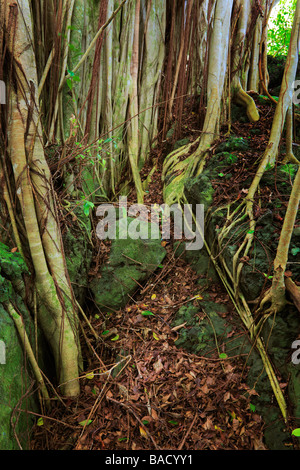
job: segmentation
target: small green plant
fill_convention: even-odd
[[[143,311],[142,314],[144,316],[153,316],[154,314],[150,311]]]
[[[237,156],[232,154],[229,154],[225,160],[226,162],[231,163],[235,163],[237,160]]]
[[[70,74],[70,78],[67,79],[67,85],[72,92],[74,85],[75,82],[79,82],[81,81],[80,77],[73,72],[69,70],[68,71],[69,76]]]
[[[271,275],[269,275],[265,273],[262,274],[268,279],[270,280],[274,277]]]
[[[281,171],[285,172],[286,173],[292,177],[294,176],[297,170],[297,167],[293,165],[285,164],[280,167]]]
[[[266,167],[266,171],[272,169],[272,164],[271,163],[267,163]]]
[[[228,357],[226,353],[220,353],[219,356],[220,359],[226,359]]]
[[[94,204],[90,201],[85,201],[83,207],[84,214],[88,217],[90,212],[91,211],[89,210],[94,208]]]
[[[108,199],[104,187],[104,179],[107,172],[115,162],[115,159],[112,154],[113,150],[119,151],[119,142],[120,138],[116,137],[110,137],[106,139],[99,139],[94,143],[88,146],[84,146],[80,141],[75,142],[77,149],[75,157],[76,160],[80,161],[80,165],[86,165],[92,168],[93,178],[98,186],[97,193],[99,195],[99,189],[101,192],[101,197]],[[70,120],[71,124],[71,133],[73,137],[76,137],[79,126],[78,122],[75,116],[73,115]],[[85,215],[88,215],[89,209],[94,207],[90,201],[86,201],[84,205],[84,211]]]
[[[256,409],[256,406],[254,404],[250,403],[249,408],[250,406],[250,410],[254,413]]]
[[[299,253],[300,253],[300,248],[298,247],[294,247],[291,249],[291,253],[294,257],[295,256]]]
[[[292,435],[296,437],[300,437],[300,428],[297,428],[292,431]]]

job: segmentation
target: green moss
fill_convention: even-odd
[[[186,322],[186,326],[179,331],[179,338],[175,343],[177,347],[181,347],[194,354],[209,355],[216,349],[216,338],[217,338],[219,345],[230,331],[230,326],[227,326],[225,320],[218,314],[226,312],[226,307],[222,304],[218,304],[208,300],[199,301],[199,307],[189,304],[182,306],[177,313],[173,325],[177,326]],[[197,314],[203,310],[205,311],[206,315],[204,319],[200,320]]]
[[[12,298],[13,292],[11,282],[6,279],[0,275],[0,303],[3,303],[8,301]]]
[[[0,360],[0,395],[1,399],[0,414],[0,450],[18,450],[19,448],[11,423],[14,424],[16,434],[24,450],[29,449],[31,429],[34,423],[34,416],[25,412],[16,412],[15,407],[35,412],[39,411],[37,403],[37,397],[33,392],[35,385],[27,397],[26,394],[30,387],[33,383],[34,379],[31,373],[31,369],[27,361],[17,332],[15,328],[14,322],[1,303],[7,300],[11,300],[22,317],[28,337],[33,345],[35,328],[27,310],[19,296],[14,293],[11,283],[5,279],[6,285],[9,286],[9,294],[5,298],[2,293],[0,301],[0,339],[5,346],[5,360]],[[0,275],[0,282],[4,278]]]
[[[84,215],[82,207],[74,207],[74,212],[78,219],[78,222],[73,225],[63,236],[64,249],[65,249],[66,262],[68,271],[75,296],[79,303],[82,304],[84,299],[88,282],[88,274],[92,258],[92,248],[88,236],[91,232],[91,226],[90,219]]]
[[[12,299],[13,295],[12,281],[20,279],[24,273],[29,273],[27,266],[20,253],[16,252],[11,252],[10,248],[0,242],[0,302],[2,303]]]
[[[202,174],[197,177],[190,178],[186,180],[185,187],[185,193],[188,200],[190,204],[203,204],[205,212],[209,208],[213,201],[214,190],[211,183],[209,176]]]
[[[20,277],[24,273],[29,273],[27,266],[25,262],[20,253],[16,252],[13,253],[9,247],[0,242],[0,271],[11,278],[16,278]]]
[[[242,137],[232,136],[227,140],[219,144],[216,150],[216,153],[224,152],[226,151],[228,152],[248,150],[249,148],[249,142],[245,139]]]
[[[166,254],[166,250],[161,245],[161,239],[119,239],[119,222],[117,222],[116,230],[117,238],[112,241],[110,255],[107,264],[103,266],[100,272],[101,277],[93,280],[89,285],[94,297],[96,303],[100,308],[110,310],[118,310],[124,306],[139,287],[157,268],[163,260]],[[152,225],[142,221],[142,225],[148,227],[148,234]],[[128,218],[128,224],[134,219]]]
[[[190,142],[191,141],[187,138],[185,138],[175,142],[173,150],[175,150],[185,145],[188,145]]]

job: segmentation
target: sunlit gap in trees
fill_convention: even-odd
[[[279,0],[273,8],[270,17],[268,25],[268,54],[275,56],[278,55],[287,55],[289,45],[294,14],[296,6],[296,0]]]

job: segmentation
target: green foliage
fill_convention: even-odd
[[[80,77],[73,72],[69,70],[68,71],[69,76],[70,74],[70,78],[67,79],[67,84],[71,91],[72,89],[73,91],[73,86],[74,82],[79,82],[81,81]]]
[[[13,296],[13,290],[11,282],[13,280],[21,278],[23,274],[29,274],[27,266],[20,253],[15,251],[11,251],[9,247],[0,242],[0,273],[3,275],[0,275],[0,301],[1,303],[9,301]]]
[[[10,248],[0,242],[0,271],[11,278],[15,279],[19,277],[24,273],[29,273],[27,266],[20,253],[14,250],[10,250]]]
[[[102,168],[105,168],[107,163],[107,158],[110,158],[115,163],[115,159],[111,156],[108,145],[111,141],[113,146],[114,150],[118,150],[120,138],[114,137],[105,139],[99,139],[93,144],[88,147],[83,147],[83,144],[80,142],[76,142],[79,152],[75,158],[80,159],[87,161],[94,166],[97,162]],[[79,128],[76,119],[77,118],[73,118],[72,123],[74,129]],[[83,149],[81,153],[80,152],[81,149]]]
[[[250,405],[250,410],[254,413],[256,410],[256,406],[254,404],[250,403],[249,407]]]
[[[226,353],[220,353],[219,356],[220,359],[226,359],[228,357]]]
[[[0,301],[1,303],[9,301],[13,294],[12,287],[11,283],[6,279],[0,275]]]
[[[300,248],[298,247],[294,247],[291,249],[291,253],[294,257],[295,256],[299,253],[300,253]]]
[[[294,177],[296,173],[297,169],[298,168],[294,165],[285,164],[280,167],[280,170],[286,173],[292,177]]]
[[[84,204],[83,208],[85,216],[89,216],[90,210],[94,208],[94,204],[90,201],[85,201]]]
[[[290,41],[292,25],[293,21],[294,13],[296,5],[296,0],[281,0],[278,5],[279,9],[277,15],[273,17],[269,24],[268,35],[268,54],[275,56],[279,54],[283,55],[287,55]]]
[[[82,198],[83,200],[83,212],[87,217],[89,214],[89,210],[93,208],[94,204],[88,200],[99,197],[107,199],[108,198],[105,188],[105,176],[107,173],[115,164],[114,152],[118,153],[120,149],[119,147],[121,138],[119,137],[110,137],[105,139],[99,139],[95,142],[87,146],[79,141],[75,141],[76,149],[75,161],[76,159],[79,163],[81,168],[81,175],[82,189],[85,194]],[[77,120],[74,116],[69,120],[71,121],[72,135],[76,138],[79,125]]]

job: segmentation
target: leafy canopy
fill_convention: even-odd
[[[273,15],[271,12],[271,17],[269,22],[268,37],[268,54],[273,56],[280,55],[287,55],[288,51],[293,21],[294,14],[297,0],[281,0],[278,4],[274,9]]]

